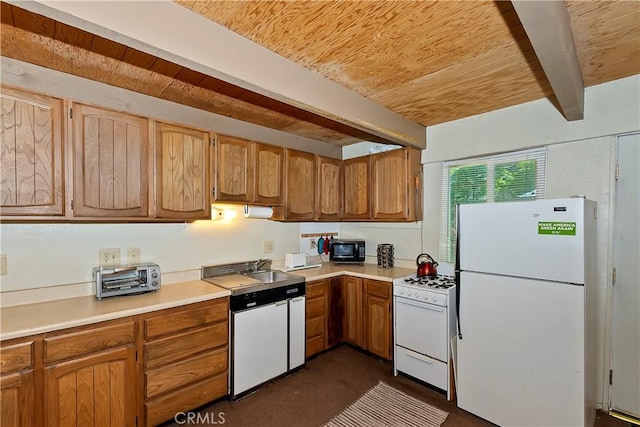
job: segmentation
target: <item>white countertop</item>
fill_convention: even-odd
[[[1,308],[0,313],[0,339],[4,340],[42,333],[109,320],[223,297],[230,295],[230,291],[201,280],[163,285],[158,292],[152,292],[144,294],[105,298],[99,301],[93,295]]]
[[[100,301],[92,295],[37,303],[5,307],[0,310],[0,339],[4,340],[32,335],[134,315],[229,296],[232,291],[201,280],[192,281],[163,285],[159,291],[144,294],[106,298]],[[384,269],[373,264],[353,265],[325,263],[323,266],[289,272],[305,277],[307,281],[319,280],[346,274],[358,277],[391,282],[395,278],[414,273],[414,269],[396,267]],[[216,278],[220,285],[230,285],[240,281],[256,281],[243,275],[230,275]]]

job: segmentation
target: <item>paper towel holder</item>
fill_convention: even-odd
[[[272,217],[273,213],[273,208],[270,206],[260,206],[244,205],[243,212],[245,218],[257,218],[268,219]]]

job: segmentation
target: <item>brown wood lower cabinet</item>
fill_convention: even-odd
[[[24,341],[2,343],[0,350],[0,425],[7,426],[29,427],[36,424],[35,389],[35,384],[33,352],[34,343],[31,338]]]
[[[389,360],[391,359],[391,351],[392,347],[391,336],[392,327],[391,310],[391,283],[368,279],[364,279],[363,334],[363,347],[372,353]]]
[[[326,307],[327,303],[326,298],[327,280],[318,280],[306,283],[306,304],[305,308],[306,328],[306,357],[310,357],[322,351],[326,348],[326,328],[327,324],[326,313]]]
[[[228,348],[228,320],[229,298],[217,299],[79,327],[0,342],[0,426],[25,426],[44,425],[51,426],[74,425],[153,426],[172,419],[178,412],[187,412],[227,394]]]
[[[186,412],[227,394],[228,350],[228,298],[224,298],[156,312],[143,316],[144,352],[144,425],[153,426],[173,418],[180,412]]]
[[[127,346],[100,352],[87,356],[59,363],[45,368],[44,384],[46,405],[45,424],[50,426],[67,425],[105,425],[136,426],[136,402],[135,345]]]
[[[307,332],[307,358],[321,351],[344,342],[354,345],[388,360],[392,358],[391,282],[364,279],[347,275],[327,279],[307,282],[306,328]]]

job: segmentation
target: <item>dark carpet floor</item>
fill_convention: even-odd
[[[449,415],[443,427],[490,426],[494,425],[456,407],[455,402],[447,402],[445,394],[417,383],[403,376],[394,377],[392,363],[363,353],[347,345],[342,345],[310,359],[303,368],[283,378],[278,379],[260,388],[254,393],[233,402],[221,400],[199,410],[200,423],[195,424],[186,422],[185,416],[178,418],[178,422],[167,423],[166,426],[192,425],[223,425],[227,427],[272,427],[299,426],[320,427],[371,388],[380,380],[408,394],[448,412]],[[598,411],[595,427],[626,427],[630,425]]]

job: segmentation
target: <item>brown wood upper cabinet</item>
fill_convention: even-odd
[[[2,125],[0,145],[0,204],[2,216],[63,216],[65,212],[64,183],[63,100],[22,90],[1,86],[1,121]]]
[[[254,154],[253,145],[251,141],[246,140],[223,135],[217,135],[215,146],[215,179],[213,191],[213,200],[219,201],[238,202],[243,202],[247,203],[253,201],[253,190]]]
[[[318,220],[340,220],[343,215],[342,204],[343,206],[343,169],[341,160],[322,156],[317,156],[317,193],[316,197],[317,205],[316,211]]]
[[[419,150],[408,148],[401,148],[371,155],[371,192],[372,218],[378,220],[395,220],[416,221],[422,219],[422,188],[421,184],[422,178]]]
[[[212,173],[215,179],[212,195],[214,201],[242,203],[251,203],[263,205],[281,205],[283,200],[284,166],[284,148],[223,135],[217,135],[215,149],[215,164]]]
[[[255,151],[255,177],[254,198],[252,202],[267,205],[282,205],[283,201],[284,175],[284,167],[285,161],[284,152],[284,148],[266,144],[258,143],[254,143]]]
[[[209,132],[160,122],[156,122],[155,128],[155,146],[156,166],[155,183],[156,217],[172,219],[210,219],[210,183],[209,174],[210,170],[209,151],[211,136]]]
[[[371,217],[370,194],[370,161],[369,156],[363,156],[345,160],[343,161],[344,169],[344,219],[368,219]]]
[[[149,158],[148,120],[143,118],[80,104],[73,104],[74,178],[73,195],[74,205],[74,216],[97,217],[147,217],[149,213]]]
[[[287,149],[285,154],[286,160],[286,186],[285,219],[290,220],[311,220],[315,219],[316,165],[315,155],[311,153]]]

